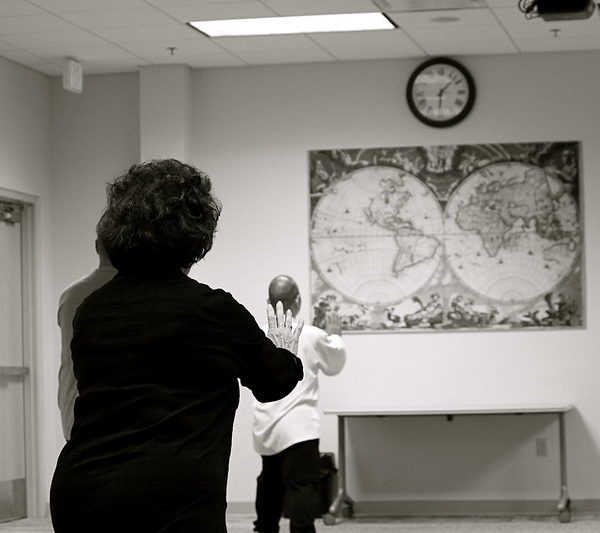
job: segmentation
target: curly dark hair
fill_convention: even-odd
[[[118,270],[133,271],[160,270],[190,267],[205,256],[211,248],[222,205],[211,193],[211,182],[207,175],[194,167],[174,159],[163,159],[132,165],[128,171],[107,186],[107,206],[97,226],[97,236],[102,242],[112,263]]]

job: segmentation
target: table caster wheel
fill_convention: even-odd
[[[336,516],[330,513],[327,513],[323,515],[323,521],[325,525],[335,525],[336,521]]]
[[[569,523],[571,520],[571,511],[570,509],[567,509],[559,511],[559,521],[562,523]]]

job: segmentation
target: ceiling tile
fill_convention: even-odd
[[[491,8],[504,7],[510,7],[518,11],[518,0],[486,0],[487,5]]]
[[[491,11],[486,9],[463,9],[465,10],[420,11],[401,13],[390,13],[388,16],[402,28],[424,28],[428,27],[439,28],[441,32],[446,27],[463,27],[498,25],[498,21],[493,15]],[[458,20],[444,20],[448,18],[456,19]]]
[[[99,46],[81,46],[73,47],[69,46],[49,47],[31,50],[32,58],[26,63],[34,69],[34,65],[43,63],[59,65],[61,69],[65,57],[70,57],[74,58],[81,63],[84,74],[93,73],[109,72],[111,64],[115,69],[115,71],[136,70],[138,65],[147,63],[145,60],[109,44]]]
[[[237,53],[248,51],[253,52],[257,51],[266,52],[270,50],[276,51],[278,54],[282,52],[292,52],[295,50],[318,50],[319,48],[316,44],[304,35],[271,35],[267,36],[229,37],[214,39],[214,42],[224,49]]]
[[[63,13],[71,11],[89,11],[126,8],[131,7],[147,7],[147,4],[142,0],[28,0],[29,2],[49,11],[56,13]]]
[[[239,58],[232,54],[222,50],[216,52],[208,53],[197,53],[193,54],[185,53],[177,53],[173,56],[164,56],[161,51],[156,55],[150,52],[144,54],[144,59],[153,64],[184,64],[193,67],[202,67],[204,68],[218,66],[240,66],[246,64]]]
[[[96,45],[71,46],[67,45],[41,48],[37,49],[31,49],[31,52],[46,60],[57,62],[61,62],[64,57],[71,57],[82,63],[84,68],[86,63],[113,61],[120,63],[128,61],[134,64],[140,60],[141,58],[117,46],[107,43]]]
[[[118,10],[90,11],[71,12],[63,14],[62,17],[71,22],[81,27],[90,29],[115,27],[153,25],[173,23],[173,19],[154,8],[146,7],[148,8],[126,8]]]
[[[127,43],[123,45],[126,49],[135,54],[148,59],[152,57],[152,61],[156,62],[157,58],[162,57],[170,62],[175,58],[192,56],[198,54],[202,55],[223,53],[223,49],[207,38],[201,39],[158,40],[143,42]],[[172,55],[169,48],[175,48]]]
[[[509,39],[502,27],[498,26],[475,26],[471,27],[446,27],[442,29],[437,29],[429,27],[411,28],[404,31],[418,43],[423,45],[429,42],[441,41],[454,42],[484,42],[487,40],[493,40],[500,41],[504,40],[509,41]]]
[[[12,50],[3,50],[0,55],[5,58],[15,62],[29,66],[33,64],[38,64],[46,61],[45,59],[33,53],[26,51],[18,49],[14,49]]]
[[[431,41],[420,43],[429,55],[451,55],[449,56],[463,55],[509,54],[516,53],[519,51],[509,39],[496,41],[487,39],[479,42],[473,41],[459,41],[449,42],[445,40],[435,41]]]
[[[371,0],[304,0],[300,1],[296,0],[262,0],[262,3],[272,9],[275,14],[283,16],[295,16],[321,14],[349,13],[372,12],[380,11]]]
[[[105,62],[107,63],[100,62],[88,65],[84,70],[84,78],[83,89],[85,93],[86,84],[85,80],[87,75],[113,74],[118,73],[133,73],[138,72],[140,66],[147,66],[140,61],[140,64],[136,64],[112,62]]]
[[[493,9],[493,12],[497,17],[503,24],[508,24],[512,25],[517,24],[529,24],[535,20],[531,19],[528,19],[517,7],[513,6],[514,7],[500,7]],[[540,19],[540,23],[544,21]]]
[[[8,35],[29,33],[57,31],[58,32],[67,31],[76,29],[76,26],[56,16],[49,14],[34,14],[27,15],[4,17],[0,17],[0,35],[4,36]]]
[[[0,3],[0,17],[8,16],[12,16],[36,14],[40,14],[44,13],[44,11],[33,5],[29,3],[24,0],[2,0]]]
[[[188,58],[186,62],[191,68],[202,68],[225,67],[243,66],[247,64],[240,59],[230,54],[223,54],[216,56],[193,56]]]
[[[329,54],[315,46],[314,50],[305,48],[292,50],[282,50],[274,48],[267,50],[251,50],[235,53],[250,65],[279,64],[313,62],[327,62],[333,59]]]
[[[565,51],[588,50],[595,50],[600,49],[600,35],[593,37],[585,36],[570,38],[563,38],[559,37],[555,39],[520,39],[515,42],[521,52],[554,52]]]
[[[41,48],[49,46],[59,46],[68,45],[77,46],[89,44],[102,44],[104,41],[98,37],[83,30],[76,29],[62,32],[56,31],[9,35],[3,35],[3,40],[13,45],[24,49]]]
[[[47,62],[43,62],[45,63],[40,63],[28,65],[31,69],[50,76],[62,76],[62,66]]]
[[[229,3],[236,3],[245,2],[249,0],[145,0],[146,3],[152,5],[162,8],[167,7],[178,7],[193,6],[207,4],[214,4],[218,2],[222,4]]]
[[[68,50],[56,48],[50,50],[58,52],[56,58],[67,57],[74,57],[77,61],[81,63],[84,74],[110,72],[111,65],[115,68],[114,72],[135,71],[141,65],[149,64],[150,63],[146,60],[129,53],[111,48],[106,51],[96,47],[89,47],[84,49],[79,49],[76,54],[67,54]],[[65,56],[60,52],[66,52]],[[54,60],[55,64],[58,61]]]
[[[180,6],[168,4],[160,7],[162,11],[183,22],[187,22],[197,20],[210,20],[240,18],[248,18],[267,17],[274,16],[273,12],[263,4],[257,1],[251,0],[230,2],[195,3],[188,5],[180,5]]]
[[[205,38],[198,32],[189,26],[176,23],[171,24],[144,26],[136,26],[117,28],[100,28],[94,29],[94,33],[107,40],[114,43],[147,42],[155,40],[171,40],[175,41],[187,38],[191,39],[196,38]]]
[[[4,51],[5,50],[13,50],[18,49],[16,46],[1,40],[0,41],[0,52]]]
[[[393,30],[391,31],[372,31],[310,34],[310,38],[328,50],[332,55],[341,60],[404,57],[411,57],[423,55],[424,51],[420,48],[401,30]]]
[[[431,10],[456,9],[462,9],[486,7],[485,0],[373,0],[374,4],[378,5],[383,11],[390,12],[416,11]]]
[[[328,50],[337,60],[344,61],[371,60],[386,59],[408,58],[425,56],[426,52],[415,46],[411,49],[394,49],[373,45],[359,49],[350,47],[346,48],[340,47]]]

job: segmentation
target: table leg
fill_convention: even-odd
[[[338,490],[336,496],[327,513],[323,516],[323,520],[326,525],[335,525],[336,518],[342,509],[345,503],[347,507],[343,511],[346,516],[352,516],[353,510],[353,500],[346,494],[346,458],[345,435],[345,419],[343,415],[338,415]]]
[[[559,425],[559,436],[560,458],[560,499],[558,505],[559,520],[563,523],[568,523],[571,519],[571,502],[568,493],[567,478],[566,455],[566,440],[564,418],[564,412],[560,412],[558,421]]]

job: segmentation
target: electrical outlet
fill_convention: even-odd
[[[547,439],[545,438],[537,438],[536,441],[536,456],[539,457],[547,457],[548,453],[547,444]]]

